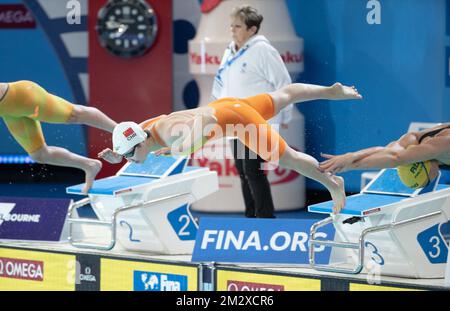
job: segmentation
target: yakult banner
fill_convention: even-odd
[[[213,171],[217,172],[219,179],[219,191],[193,204],[190,208],[195,211],[208,212],[239,212],[244,210],[244,202],[241,187],[241,181],[237,170],[234,164],[234,159],[232,155],[231,140],[225,139],[214,141],[205,145],[201,150],[194,154],[190,165],[206,167]],[[271,188],[272,195],[276,211],[281,211],[294,210],[304,206],[305,200],[305,178],[294,171],[277,166],[264,171],[267,175]],[[292,137],[282,134],[289,143]],[[293,124],[292,127],[297,127],[299,124]],[[303,147],[303,141],[299,144]],[[294,144],[290,145],[296,149]]]
[[[206,106],[211,100],[211,93],[215,74],[219,68],[223,54],[232,39],[229,27],[230,23],[230,14],[235,6],[244,4],[241,0],[211,1],[203,1],[201,6],[202,14],[195,38],[189,41],[189,70],[194,77],[200,91],[200,106]],[[296,76],[304,70],[304,40],[296,35],[285,1],[273,0],[248,0],[244,3],[254,7],[265,17],[259,34],[266,36],[271,43],[280,54],[293,81],[297,80]],[[210,150],[204,152],[205,156],[192,164],[207,167],[218,172],[220,187],[219,191],[192,205],[192,210],[204,212],[243,212],[245,208],[240,179],[235,168],[229,141],[216,140],[207,144],[204,148],[223,149],[225,153],[230,153],[230,157],[219,159],[209,156]],[[295,210],[304,207],[305,201],[305,184],[304,177],[288,170],[280,169],[268,173],[268,179],[271,185],[271,190],[275,211]],[[280,134],[290,146],[299,151],[304,151],[304,118],[297,109],[293,109],[292,119],[287,129],[280,129]]]
[[[259,219],[237,218],[203,217],[200,222],[192,258],[192,262],[218,262],[280,264],[310,264],[308,255],[309,249],[308,244],[310,228],[318,220],[310,219]],[[321,264],[328,264],[330,256],[331,249],[321,246],[316,248],[316,263]],[[327,226],[318,234],[318,238],[334,240],[335,231],[332,226]]]
[[[68,208],[71,202],[71,199],[48,199],[28,198],[0,197],[0,240],[4,239],[9,240],[32,241],[49,241],[56,242],[63,238],[62,234]]]

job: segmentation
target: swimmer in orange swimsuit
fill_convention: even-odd
[[[114,150],[106,149],[99,153],[99,157],[111,163],[120,163],[124,157],[129,161],[141,163],[145,160],[149,152],[155,151],[158,155],[170,149],[173,154],[189,154],[194,152],[209,140],[227,136],[237,137],[247,146],[265,160],[276,163],[283,167],[292,169],[305,176],[313,179],[321,183],[329,190],[334,201],[334,212],[340,211],[345,204],[345,195],[343,178],[319,171],[319,162],[309,155],[296,151],[287,145],[283,138],[266,122],[289,104],[319,99],[335,100],[358,99],[362,98],[355,88],[336,83],[329,87],[298,83],[286,86],[272,93],[262,94],[244,99],[232,98],[225,98],[212,102],[207,106],[194,109],[175,112],[145,121],[139,125],[133,122],[125,122],[118,124],[113,133],[113,146]]]
[[[90,188],[95,177],[102,167],[102,163],[97,160],[91,159],[74,154],[65,149],[46,145],[40,122],[52,123],[85,124],[111,132],[117,124],[96,108],[77,105],[72,104],[57,96],[50,94],[36,83],[29,81],[18,81],[10,83],[0,83],[0,114],[11,134],[20,145],[25,149],[32,159],[39,163],[78,168],[83,170],[86,175],[86,184],[83,190],[85,193]]]

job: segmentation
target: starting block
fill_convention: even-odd
[[[361,272],[365,273],[414,278],[444,278],[448,252],[448,246],[441,232],[441,226],[447,223],[450,218],[450,184],[439,184],[441,174],[427,187],[416,190],[408,188],[402,184],[395,169],[384,169],[358,194],[347,197],[346,207],[338,215],[334,215],[314,224],[311,228],[310,235],[309,260],[312,267],[317,270],[333,272],[356,274]],[[321,245],[331,247],[331,255],[329,264],[319,265],[315,263],[315,248]],[[336,233],[333,241],[316,239],[316,233],[318,228],[331,224],[335,227]],[[333,201],[312,205],[308,208],[310,212],[331,214]]]
[[[198,227],[189,210],[190,204],[218,190],[218,181],[217,174],[205,168],[187,166],[187,157],[156,156],[151,153],[143,164],[128,163],[114,176],[95,181],[88,193],[88,197],[74,203],[70,206],[67,219],[69,226],[69,241],[74,247],[104,250],[111,250],[118,241],[126,250],[140,252],[149,252],[167,254],[188,254],[192,253]],[[94,235],[100,238],[106,236],[110,237],[105,243],[91,242],[84,236],[91,235],[93,230],[81,237],[74,237],[74,224],[86,229],[81,231],[87,233],[89,228],[95,228]],[[91,205],[99,220],[81,219],[74,216],[74,211],[78,208],[87,204]],[[67,194],[82,194],[83,184],[67,188]]]

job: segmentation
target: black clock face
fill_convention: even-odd
[[[97,25],[97,30],[101,45],[113,54],[121,57],[128,58],[134,57],[142,55],[150,48],[154,41],[157,33],[157,23],[156,16],[151,6],[144,0],[111,0],[99,11]]]

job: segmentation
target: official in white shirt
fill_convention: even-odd
[[[231,31],[233,40],[225,51],[218,71],[215,78],[212,94],[214,100],[226,97],[234,97],[243,98],[253,96],[261,93],[272,92],[291,83],[291,79],[279,53],[264,36],[258,34],[263,18],[255,9],[249,6],[242,6],[234,9],[231,15]],[[274,207],[269,183],[266,176],[261,168],[264,160],[250,150],[236,139],[232,143],[236,167],[240,175],[241,182],[245,205],[245,217],[274,218]],[[278,115],[271,119],[269,123],[286,129],[292,117],[292,104],[281,111]]]

